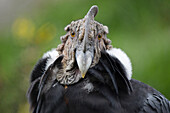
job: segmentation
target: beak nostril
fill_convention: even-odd
[[[86,43],[84,42],[86,42],[84,38],[83,43],[84,41],[83,46],[83,53],[87,52],[86,51]]]
[[[87,51],[84,49],[83,52],[84,53]]]
[[[84,45],[83,49],[83,53],[87,52],[86,51],[86,46]]]

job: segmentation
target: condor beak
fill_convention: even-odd
[[[86,73],[90,67],[91,63],[92,63],[93,55],[91,52],[87,51],[85,53],[82,51],[76,51],[76,58],[78,66],[82,76],[82,78],[84,78]]]
[[[89,39],[90,38],[94,39],[94,37],[89,37],[90,28],[91,26],[91,22],[94,21],[94,17],[95,17],[98,11],[98,7],[94,5],[95,6],[92,6],[85,17],[86,21],[85,22],[85,31],[83,40],[81,44],[81,48],[77,48],[76,53],[76,59],[79,69],[81,72],[82,78],[84,78],[86,73],[90,67],[92,63],[92,61],[94,54],[94,45],[91,45]]]

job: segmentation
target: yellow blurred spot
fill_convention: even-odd
[[[53,39],[55,37],[56,33],[56,27],[53,25],[48,23],[43,25],[38,29],[38,30],[35,37],[35,39],[36,37],[35,42],[38,43],[49,41]]]
[[[25,18],[19,18],[17,19],[16,19],[12,27],[12,31],[14,36],[20,40],[22,40],[31,41],[34,35],[35,31],[35,26],[32,21]]]
[[[64,88],[67,89],[68,87],[66,84]]]
[[[86,77],[85,76],[85,74],[82,74],[82,78]]]

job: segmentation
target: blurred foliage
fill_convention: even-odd
[[[45,0],[32,1],[22,0],[14,0],[17,10],[17,12],[10,10],[11,13],[15,13],[15,15],[9,23],[11,27],[4,26],[1,28],[0,35],[0,109],[2,113],[29,113],[29,106],[27,101],[26,94],[29,84],[29,76],[32,69],[38,59],[42,56],[44,52],[56,47],[60,42],[59,37],[65,33],[63,28],[72,21],[83,18],[91,6],[95,4],[99,6],[99,12],[95,19],[96,20],[108,26],[110,32],[108,36],[112,41],[112,45],[115,47],[122,48],[128,55],[131,59],[133,67],[133,78],[134,78],[150,85],[161,92],[163,94],[170,100],[170,90],[169,86],[170,78],[170,15],[170,7],[169,0],[105,0],[101,1],[93,0],[49,0],[48,2]]]

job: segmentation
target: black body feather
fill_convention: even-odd
[[[106,52],[102,52],[101,57],[98,64],[94,67],[89,69],[87,73],[85,78],[80,80],[77,84],[70,85],[66,90],[63,85],[59,84],[55,79],[47,91],[42,92],[42,88],[43,88],[48,79],[44,79],[53,74],[49,71],[43,72],[45,64],[48,58],[46,59],[41,59],[34,69],[31,75],[31,85],[28,94],[29,101],[33,110],[33,113],[170,113],[170,102],[160,93],[151,87],[138,81],[133,79],[129,81],[126,76],[124,68],[120,61],[116,58],[111,56]],[[56,68],[60,68],[61,64],[60,60],[56,60],[56,62],[50,66],[55,66],[55,68],[51,68],[51,71]],[[93,85],[93,87],[90,91],[84,87],[89,83]],[[38,93],[41,95],[37,101]],[[40,82],[40,78],[43,80],[43,82]]]

